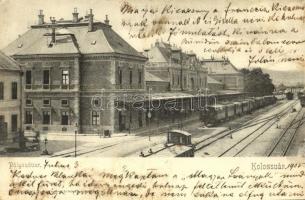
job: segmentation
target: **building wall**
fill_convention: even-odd
[[[23,81],[24,97],[23,106],[23,122],[25,125],[24,129],[29,130],[33,129],[42,132],[74,132],[77,128],[79,116],[78,100],[79,84],[79,62],[78,57],[72,56],[67,57],[54,57],[16,58],[22,65],[22,71],[24,72]],[[43,70],[50,70],[50,84],[48,88],[44,88],[43,83]],[[62,86],[62,75],[64,69],[69,71],[69,83],[67,87]],[[43,111],[50,111],[50,124],[43,124]],[[68,125],[61,125],[62,111],[68,112]],[[26,71],[31,71],[32,75],[32,85],[26,85]],[[32,123],[26,123],[26,111],[32,111],[33,115]],[[62,100],[68,100],[68,106],[62,106]],[[49,100],[51,105],[44,105],[42,100]],[[27,104],[27,100],[33,102],[29,105]]]
[[[150,87],[152,90],[152,92],[157,93],[161,92],[165,92],[169,91],[169,83],[167,82],[151,81],[147,81],[146,84],[146,90],[148,91]]]
[[[4,99],[0,101],[0,116],[4,116],[4,120],[7,124],[7,139],[9,140],[13,138],[13,137],[17,135],[16,131],[12,131],[12,115],[17,115],[17,131],[20,129],[21,125],[20,115],[21,115],[20,107],[21,99],[21,87],[20,80],[21,76],[19,71],[7,71],[1,70],[0,73],[0,82],[4,82]],[[12,82],[17,82],[17,99],[15,100],[12,99]]]
[[[220,90],[223,90],[224,88],[225,87],[221,84],[214,83],[210,83],[209,82],[208,87],[211,93],[214,93]]]
[[[231,90],[238,90],[242,91],[244,87],[243,75],[241,74],[209,74],[212,78],[224,84],[224,89]]]
[[[82,61],[81,72],[81,93],[80,100],[81,132],[86,133],[94,133],[97,131],[102,132],[105,130],[109,130],[113,133],[120,132],[119,120],[117,107],[115,103],[118,99],[121,100],[122,95],[132,95],[143,94],[145,86],[144,73],[144,60],[138,60],[131,58],[119,58],[102,56],[98,56],[94,58],[87,57]],[[100,122],[95,125],[92,122],[92,112],[94,111],[98,112],[100,116]],[[103,104],[97,106],[93,105],[95,99],[100,100]],[[136,127],[137,121],[133,119],[132,127]],[[128,120],[128,118],[124,116],[124,120]],[[125,126],[124,131],[128,128]]]

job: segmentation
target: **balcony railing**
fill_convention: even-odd
[[[142,84],[130,84],[132,85],[128,84],[115,84],[114,87],[115,85],[115,89],[144,89],[144,85]]]
[[[29,84],[25,85],[25,90],[70,90],[75,88],[75,84],[64,85],[60,84],[30,84],[32,85]]]

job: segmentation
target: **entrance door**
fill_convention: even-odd
[[[123,111],[119,111],[119,131],[121,131],[125,130],[125,117],[122,112]]]
[[[5,119],[3,115],[0,115],[0,142],[6,140],[7,136],[7,123],[5,123]]]
[[[18,115],[12,115],[11,118],[11,128],[12,132],[17,132],[17,128],[18,124],[17,126],[18,121],[17,118],[18,120]]]
[[[138,113],[138,121],[140,129],[142,126],[143,128],[142,114],[142,113],[140,110]]]

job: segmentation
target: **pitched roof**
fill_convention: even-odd
[[[207,80],[208,84],[219,84],[224,85],[222,83],[214,79],[209,76],[207,76]]]
[[[0,70],[10,70],[19,71],[20,69],[20,68],[16,61],[11,58],[7,56],[2,52],[0,50]]]
[[[125,54],[144,58],[144,56],[138,52],[115,32],[110,26],[97,21],[94,24],[95,30],[88,32],[88,27],[86,23],[74,24],[59,24],[56,30],[56,43],[52,47],[48,47],[51,41],[51,29],[47,26],[32,26],[30,30],[29,30],[11,43],[3,50],[5,54],[10,55],[46,54],[52,54],[75,53],[89,54],[114,53]]]
[[[237,74],[241,73],[239,71],[230,61],[226,60],[203,60],[202,62],[201,60],[202,66],[202,67],[206,67],[208,69],[208,73],[211,74]]]
[[[145,81],[156,82],[169,82],[167,81],[162,79],[146,71],[145,74]]]

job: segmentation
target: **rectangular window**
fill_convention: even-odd
[[[18,95],[17,82],[12,82],[12,99],[17,99]]]
[[[133,81],[132,78],[133,74],[131,70],[130,69],[129,77],[130,75],[129,80],[130,81],[129,83],[131,86]]]
[[[61,125],[68,125],[69,121],[69,115],[68,111],[62,111],[61,116]]]
[[[1,124],[5,122],[5,118],[4,115],[0,115],[0,122]]]
[[[92,125],[99,125],[100,123],[100,115],[98,111],[92,111]]]
[[[26,106],[32,106],[32,100],[30,99],[26,99]]]
[[[3,100],[4,98],[4,83],[2,82],[0,82],[0,100]]]
[[[64,106],[68,106],[69,105],[69,101],[67,99],[63,99],[62,101],[61,99],[61,105]]]
[[[26,89],[31,89],[32,85],[32,71],[28,70],[26,72],[26,81],[25,79],[26,83]]]
[[[50,81],[50,70],[43,70],[43,88],[45,89],[49,89]]]
[[[43,111],[43,124],[50,124],[50,118],[51,120],[50,115],[50,111]]]
[[[138,76],[138,83],[141,84],[142,84],[142,71],[139,71]]]
[[[18,115],[14,115],[16,114],[12,115],[11,116],[11,128],[12,132],[16,132],[17,130],[17,128],[18,124],[17,126],[18,120]]]
[[[28,124],[32,124],[33,123],[32,119],[33,121],[33,112],[31,111],[26,111],[25,116],[25,123]]]
[[[67,87],[69,84],[69,71],[67,70],[63,70],[62,73],[62,83],[63,89],[67,89]]]
[[[122,70],[120,68],[119,73],[119,84],[122,85]]]
[[[43,105],[46,106],[50,106],[50,99],[44,99],[43,101]]]

